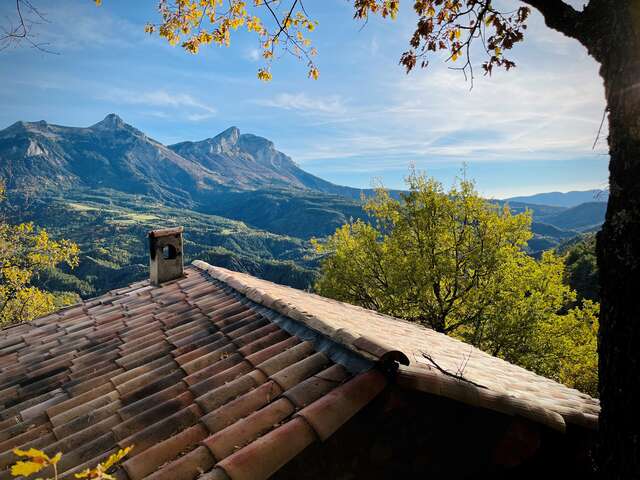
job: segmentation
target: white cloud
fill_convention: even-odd
[[[250,48],[245,54],[245,58],[250,61],[255,62],[256,62],[262,58],[261,52],[259,49],[255,48]]]
[[[434,59],[427,70],[417,70],[406,76],[400,69],[378,69],[363,88],[367,92],[367,104],[341,104],[341,108],[309,115],[307,127],[314,127],[315,131],[330,132],[330,141],[316,134],[303,145],[296,142],[286,151],[303,164],[345,158],[344,169],[357,172],[375,168],[390,169],[404,168],[412,160],[424,165],[488,162],[514,162],[536,160],[557,161],[602,155],[605,162],[607,128],[606,121],[595,151],[591,149],[597,135],[605,107],[604,92],[597,65],[580,45],[545,26],[540,15],[533,11],[525,43],[512,51],[518,67],[510,72],[496,71],[492,77],[483,77],[478,64],[473,90],[460,73],[451,71]],[[285,108],[295,100],[289,97],[271,102]]]
[[[215,116],[217,112],[214,107],[200,100],[189,94],[181,93],[174,94],[162,89],[142,91],[129,90],[120,88],[111,88],[98,95],[99,99],[108,101],[117,104],[142,105],[146,107],[167,108],[171,109],[180,114],[189,121],[193,121],[198,122]],[[157,117],[169,117],[168,113],[164,111],[153,110],[153,115]]]
[[[325,114],[340,115],[347,111],[342,98],[337,95],[333,95],[326,97],[313,97],[305,93],[298,93],[294,94],[286,93],[281,93],[270,99],[264,100],[257,100],[256,103],[264,106],[288,110],[292,110],[314,114]]]
[[[186,116],[187,120],[194,122],[198,122],[202,121],[215,117],[215,113],[213,112],[211,113],[196,113],[190,114]]]

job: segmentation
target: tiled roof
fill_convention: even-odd
[[[398,381],[402,385],[510,414],[518,414],[562,431],[568,423],[596,429],[600,405],[597,400],[587,395],[488,354],[465,343],[417,324],[404,321],[362,308],[210,265],[196,260],[195,265],[254,301],[312,328],[355,352],[375,360],[390,356],[404,364],[399,370]]]
[[[123,446],[136,445],[116,476],[123,479],[172,479],[229,480],[267,478],[311,443],[324,440],[382,391],[388,380],[375,363],[402,362],[396,379],[401,385],[511,414],[521,415],[561,430],[570,422],[594,427],[599,405],[590,397],[485,354],[468,345],[419,326],[356,307],[198,262],[185,270],[186,277],[156,288],[143,281],[34,321],[0,330],[0,480],[10,478],[7,467],[16,460],[10,449],[17,446],[43,448],[49,453],[64,452],[60,467],[64,477],[94,464]],[[466,381],[447,375],[446,371],[460,372]],[[438,364],[439,370],[424,357],[423,352]]]
[[[37,447],[49,453],[64,452],[59,468],[65,478],[72,478],[72,473],[94,465],[122,447],[135,445],[117,476],[125,480],[195,478],[206,480],[267,478],[311,443],[328,437],[381,391],[388,380],[372,363],[313,331],[259,305],[195,267],[189,267],[184,278],[156,288],[142,282],[109,293],[58,313],[0,331],[0,479],[11,478],[8,468],[17,459],[10,450],[15,447]]]

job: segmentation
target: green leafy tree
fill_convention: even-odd
[[[79,249],[76,244],[67,240],[53,241],[45,230],[36,228],[32,223],[12,225],[0,217],[0,326],[28,321],[76,301],[76,296],[63,293],[57,295],[34,286],[32,282],[39,272],[52,268],[61,263],[65,263],[72,267],[77,266]],[[4,186],[0,184],[0,200],[3,200]]]
[[[496,292],[506,274],[504,266],[527,262],[523,248],[530,237],[531,215],[527,214],[512,215],[507,207],[499,208],[486,202],[477,195],[472,182],[463,180],[446,192],[438,181],[413,173],[407,179],[409,192],[401,195],[400,201],[394,199],[383,189],[379,189],[376,197],[365,204],[365,210],[371,215],[373,222],[367,223],[359,220],[343,226],[325,243],[316,243],[318,251],[327,255],[322,264],[322,274],[315,287],[322,294],[357,304],[429,326],[440,332],[447,333],[478,322],[495,303],[495,299],[483,294],[489,291]]]
[[[571,385],[584,387],[591,393],[596,393],[597,379],[595,311],[592,302],[586,306],[587,313],[577,306],[564,315],[557,313],[575,302],[576,293],[564,282],[564,260],[552,252],[546,252],[539,261],[527,255],[523,248],[531,235],[531,217],[529,213],[513,215],[507,207],[501,208],[482,199],[475,190],[472,182],[463,179],[446,191],[438,181],[413,173],[407,179],[408,191],[397,201],[382,189],[364,206],[372,221],[357,220],[343,226],[325,242],[315,242],[317,250],[324,255],[320,276],[315,286],[320,294],[359,305],[431,327],[437,331],[458,337],[491,353]],[[587,344],[580,355],[566,352],[570,346]]]
[[[566,276],[566,280],[570,286],[576,290],[579,300],[586,299],[594,301],[599,301],[599,290],[600,286],[596,252],[596,236],[592,234],[587,236],[567,249],[565,254]]]

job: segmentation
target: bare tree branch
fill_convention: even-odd
[[[56,54],[57,53],[48,49],[48,43],[35,41],[37,36],[33,31],[33,27],[48,22],[45,16],[28,0],[15,0],[15,21],[7,17],[7,26],[0,26],[0,51],[26,43],[36,49],[46,53]]]

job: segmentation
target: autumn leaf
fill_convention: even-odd
[[[86,478],[104,480],[116,480],[116,477],[106,472],[125,457],[134,447],[132,444],[131,446],[121,449],[116,453],[109,456],[108,459],[100,463],[95,467],[74,474],[75,478]]]
[[[38,472],[47,466],[46,462],[42,461],[17,461],[11,468],[11,475],[16,476],[28,476],[34,473]]]
[[[262,81],[263,81],[267,82],[272,80],[272,75],[268,70],[261,68],[258,70],[257,77]]]

